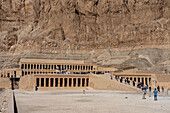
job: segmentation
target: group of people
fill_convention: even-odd
[[[151,97],[151,90],[152,90],[150,85],[148,88],[148,85],[144,86],[144,85],[139,84],[139,86],[137,86],[137,87],[142,89],[143,93],[143,99],[147,99],[145,97],[147,89],[149,89],[149,97]],[[154,96],[154,99],[156,102],[157,98],[158,92],[160,92],[160,88],[158,84],[157,88],[155,88],[153,92]],[[117,80],[118,81],[120,79],[121,84],[123,81],[123,77],[120,78],[117,76],[115,76],[115,80]],[[125,79],[125,84],[130,84],[130,81],[127,79]],[[164,88],[162,85],[162,93],[164,93]],[[135,86],[135,82],[133,80],[133,86]],[[111,77],[110,75],[112,81],[113,78],[112,75]]]
[[[153,93],[154,95],[154,99],[156,102],[157,98],[158,92],[160,92],[160,88],[158,84],[158,87],[154,89]],[[146,86],[142,87],[143,95],[143,99],[145,99],[146,91],[148,89],[148,85],[145,87]],[[149,86],[149,97],[151,97],[151,86]],[[162,93],[164,93],[164,87],[162,85]]]
[[[121,84],[123,81],[123,77],[119,78],[119,77],[120,76],[115,76],[115,80],[119,81],[118,80],[120,79]],[[126,79],[125,80],[125,84],[130,84],[130,80]],[[112,80],[112,75],[111,78]]]

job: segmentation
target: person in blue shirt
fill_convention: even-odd
[[[156,87],[154,91],[153,90],[154,95],[154,99],[156,102],[157,98],[157,96],[158,90],[157,92]]]

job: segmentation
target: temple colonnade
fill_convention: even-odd
[[[35,76],[35,84],[37,87],[37,88],[42,90],[43,89],[49,89],[54,88],[52,89],[59,88],[85,88],[89,86],[89,77],[87,76],[72,76],[68,77],[62,76],[64,77],[60,76],[47,76],[43,75],[41,76]]]
[[[125,79],[130,81],[132,84],[133,80],[135,83],[143,83],[145,85],[152,85],[152,81],[150,80],[152,80],[151,75],[135,75],[137,74],[133,75],[134,74],[130,75],[116,75],[114,76],[118,76],[119,80],[121,78],[123,78],[124,81]]]

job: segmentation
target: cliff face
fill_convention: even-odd
[[[170,42],[170,0],[0,0],[0,52],[7,52],[7,51],[16,53],[17,52],[29,51],[33,52],[35,51],[40,51],[44,49],[85,49],[91,49],[129,47],[141,45],[147,45],[166,44]]]
[[[166,48],[170,48],[170,0],[0,0],[0,68],[9,68],[18,67],[19,58],[44,58],[55,59],[59,58],[64,59],[86,59],[99,65],[116,66],[120,67],[125,65],[137,67],[140,69],[149,69],[155,71],[167,71],[170,66],[170,50]],[[161,46],[157,50],[158,45]],[[150,50],[148,48],[152,45]]]

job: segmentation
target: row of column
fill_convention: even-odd
[[[50,87],[48,88],[53,87],[88,87],[89,83],[89,78],[36,78],[36,86],[39,87]]]
[[[41,71],[22,71],[22,76],[26,75],[35,74],[56,74],[58,73],[54,71],[54,72],[49,71],[45,70]]]
[[[128,77],[122,76],[118,76],[119,78],[123,77],[124,81],[125,79],[130,81],[133,82],[133,81],[137,83],[143,83],[145,85],[151,85],[151,77],[150,76],[148,77]]]
[[[151,77],[123,77],[123,79],[126,79],[133,82],[133,81],[137,83],[141,83],[140,82],[144,84],[145,85],[151,85]]]
[[[63,70],[93,70],[93,66],[87,65],[57,65],[43,64],[21,64],[21,69],[48,69],[52,70],[56,69]]]
[[[0,77],[16,77],[16,71],[1,71],[0,73]]]

